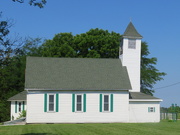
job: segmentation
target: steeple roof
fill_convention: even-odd
[[[123,37],[132,38],[142,38],[142,37],[137,31],[132,23],[133,22],[130,22],[127,27],[123,35]]]

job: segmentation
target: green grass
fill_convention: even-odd
[[[162,121],[164,122],[156,123],[121,123],[101,124],[38,124],[26,125],[6,126],[0,126],[0,135],[51,135],[176,135],[180,134],[180,121],[176,122],[168,122]]]

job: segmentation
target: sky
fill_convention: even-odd
[[[28,0],[22,4],[8,0],[4,0],[0,2],[0,10],[3,14],[2,15],[3,19],[12,19],[14,24],[10,29],[10,36],[18,35],[25,38],[26,37],[52,39],[55,34],[66,32],[72,32],[73,35],[84,33],[88,31],[92,28],[98,28],[123,34],[127,26],[131,20],[137,30],[143,37],[142,41],[148,42],[150,54],[149,57],[156,57],[158,60],[156,67],[159,71],[167,73],[163,81],[158,82],[154,87],[155,91],[154,96],[164,99],[161,103],[161,107],[169,107],[173,102],[180,106],[180,44],[178,40],[180,40],[180,0],[110,0],[47,0],[47,5],[42,9],[28,5]]]

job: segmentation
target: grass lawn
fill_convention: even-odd
[[[121,123],[101,124],[38,124],[26,125],[6,126],[0,126],[0,135],[180,135],[180,121],[176,122],[170,122],[150,123]]]

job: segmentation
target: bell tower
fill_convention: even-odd
[[[127,67],[128,72],[132,88],[131,92],[140,92],[140,80],[141,56],[141,41],[142,37],[137,31],[132,23],[133,22],[130,22],[127,27],[122,37],[122,40],[120,45],[119,58],[121,59],[122,63],[122,65]]]

